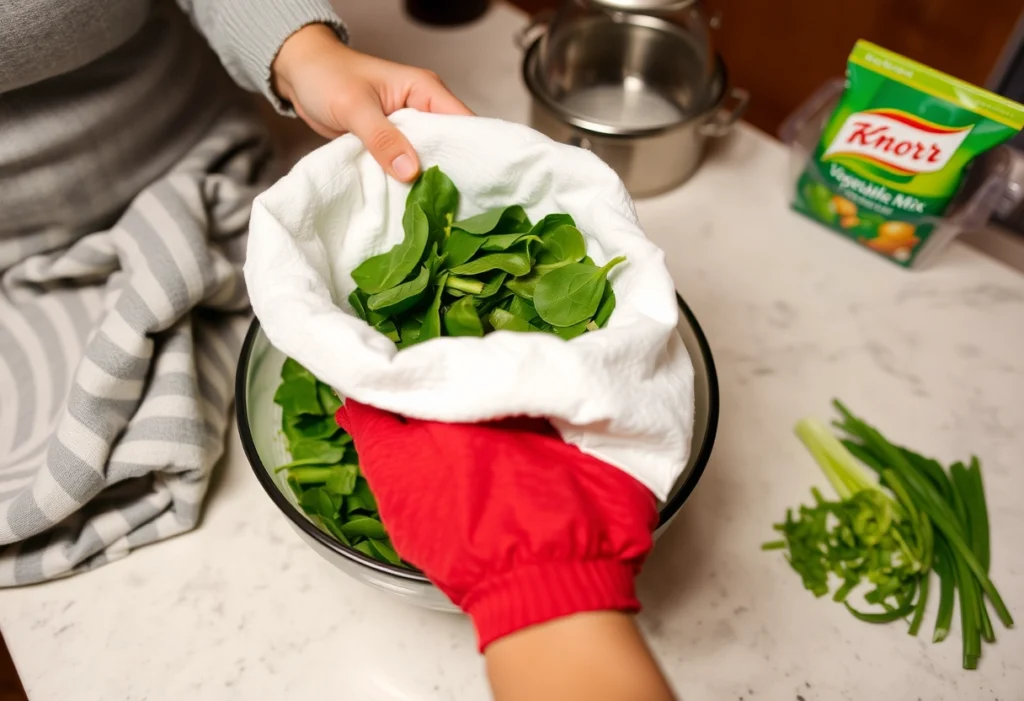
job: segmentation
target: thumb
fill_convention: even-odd
[[[379,104],[366,104],[348,117],[352,133],[357,136],[376,161],[380,164],[389,175],[402,182],[410,182],[418,175],[420,167],[416,152],[406,138],[384,114]]]

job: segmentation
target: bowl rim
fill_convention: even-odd
[[[240,351],[235,380],[235,408],[237,428],[245,455],[253,472],[264,490],[277,507],[302,533],[330,551],[358,564],[381,573],[420,583],[430,583],[421,571],[380,562],[341,543],[317,527],[288,500],[260,459],[249,425],[247,401],[247,372],[256,338],[261,327],[258,319],[254,317],[246,334]],[[708,383],[708,423],[693,466],[680,488],[660,509],[658,528],[662,527],[672,519],[695,488],[708,464],[717,433],[720,407],[718,377],[708,340],[693,313],[677,291],[676,298],[680,310],[692,329],[707,369]]]

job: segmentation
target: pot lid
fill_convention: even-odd
[[[655,12],[677,10],[696,4],[698,0],[590,0],[592,4],[615,10],[634,13]]]

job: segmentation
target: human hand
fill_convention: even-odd
[[[392,112],[408,107],[427,112],[462,115],[472,115],[471,111],[449,91],[435,74],[425,70],[394,63],[358,52],[344,45],[331,28],[321,24],[311,24],[293,33],[283,44],[272,66],[272,80],[275,91],[293,105],[296,112],[312,129],[325,138],[334,138],[348,132],[356,135],[389,175],[403,182],[412,181],[419,174],[420,166],[416,153],[406,138],[387,118]]]
[[[528,626],[586,611],[635,611],[639,609],[633,582],[652,544],[652,532],[658,523],[654,495],[627,474],[566,444],[545,420],[515,419],[483,424],[451,424],[402,418],[348,399],[336,419],[353,437],[361,469],[378,501],[382,520],[399,555],[418,566],[453,602],[469,614],[476,624],[481,650],[494,641]]]

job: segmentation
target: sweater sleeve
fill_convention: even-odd
[[[271,85],[271,66],[282,44],[294,32],[309,24],[322,23],[332,27],[343,42],[348,40],[347,30],[327,0],[176,0],[182,8],[191,18],[193,23],[206,38],[235,82],[249,90],[263,93],[280,113],[293,114],[291,107],[276,94]]]

